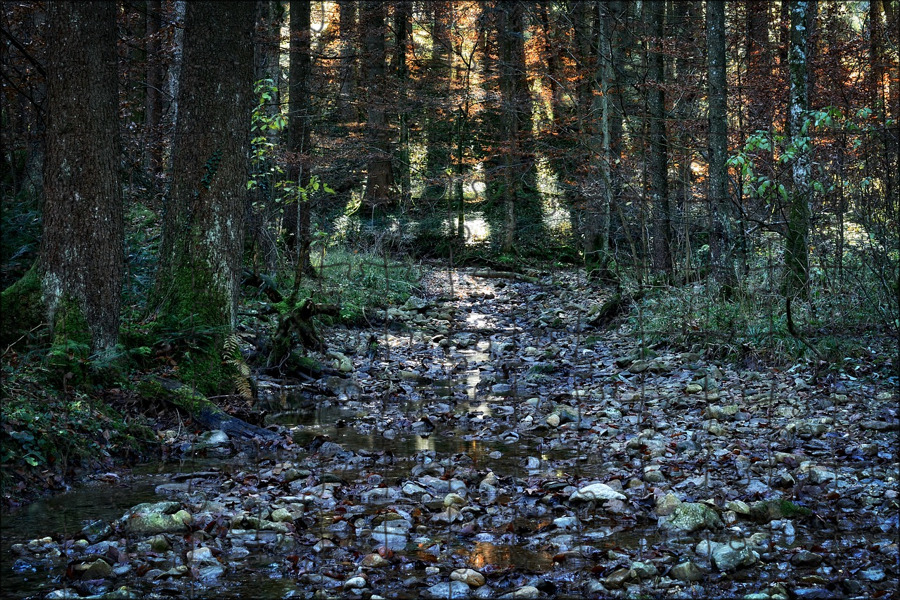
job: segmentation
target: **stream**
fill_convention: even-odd
[[[841,395],[805,384],[799,377],[742,371],[708,361],[697,353],[660,350],[647,359],[630,337],[589,327],[589,316],[605,293],[573,278],[545,276],[546,284],[476,278],[460,269],[449,287],[435,277],[425,296],[390,310],[375,353],[365,351],[369,332],[336,327],[327,337],[334,368],[343,372],[307,385],[260,379],[257,409],[283,434],[283,443],[260,446],[213,432],[194,437],[168,431],[165,442],[179,461],[140,465],[125,477],[108,476],[3,516],[0,561],[3,598],[607,598],[800,598],[887,597],[898,581],[898,533],[896,392],[849,380]]]

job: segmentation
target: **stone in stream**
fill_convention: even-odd
[[[471,594],[469,586],[462,581],[455,580],[448,582],[441,582],[422,590],[422,598],[437,600],[444,600],[469,598]]]
[[[601,483],[594,483],[583,487],[572,493],[569,499],[571,501],[582,501],[586,502],[590,501],[609,500],[617,499],[620,500],[626,500],[626,496],[614,490],[608,485]]]
[[[534,586],[526,585],[514,591],[499,596],[499,600],[534,600],[540,597],[540,590]]]
[[[623,587],[626,582],[635,578],[636,574],[631,568],[619,568],[608,575],[603,581],[604,585],[609,588],[614,589]]]
[[[479,572],[469,568],[464,568],[462,569],[457,569],[451,572],[450,577],[451,581],[461,581],[472,587],[476,588],[484,585],[486,581],[486,577]]]
[[[742,540],[730,540],[732,541],[720,544],[712,550],[712,561],[716,568],[723,572],[727,572],[742,568],[751,566],[759,561],[759,554],[753,550]]]
[[[89,523],[81,530],[80,535],[86,539],[89,543],[93,544],[103,540],[110,536],[112,532],[110,525],[106,521],[100,520],[94,520]]]
[[[194,550],[187,552],[186,556],[188,563],[207,564],[218,564],[218,560],[214,557],[210,548],[206,547],[199,547]]]
[[[673,566],[668,573],[669,577],[682,581],[689,582],[693,582],[702,580],[706,573],[691,561],[686,561]]]
[[[718,529],[725,527],[719,516],[713,508],[701,503],[682,503],[677,506],[669,517],[661,523],[662,527],[666,529],[673,529],[690,532],[696,531],[702,529]]]
[[[177,502],[160,502],[156,503],[146,503],[135,506],[122,517],[121,521],[126,532],[136,535],[150,535],[162,533],[169,533],[186,531],[192,519],[191,514],[181,508],[181,504]]]

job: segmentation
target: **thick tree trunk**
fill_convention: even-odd
[[[385,39],[385,6],[381,2],[373,0],[365,0],[362,6],[362,21],[364,32],[364,46],[366,50],[365,80],[368,93],[368,104],[366,132],[370,147],[370,153],[368,161],[365,200],[370,207],[383,206],[393,203],[391,197],[393,182],[386,100],[385,71],[386,48]]]
[[[527,152],[530,146],[527,139],[531,132],[531,104],[526,75],[524,49],[524,16],[521,1],[499,3],[497,7],[498,13],[497,33],[499,38],[500,78],[502,133],[504,145],[504,200],[505,214],[503,246],[504,252],[512,252],[515,248],[520,217],[518,203],[519,197],[523,192],[523,184],[530,167]]]
[[[450,160],[452,129],[451,120],[444,108],[449,98],[451,90],[452,65],[450,32],[452,8],[447,0],[437,0],[429,3],[432,10],[431,35],[432,45],[424,100],[426,108],[425,121],[426,154],[425,159],[425,177],[427,181],[424,194],[426,198],[435,199],[444,198],[448,192],[447,187],[447,170],[450,164]]]
[[[49,23],[47,69],[48,91],[47,106],[46,153],[44,165],[44,188],[43,233],[40,258],[43,299],[56,337],[89,343],[94,351],[109,351],[117,344],[124,265],[123,209],[118,173],[120,154],[118,123],[116,4],[104,2],[53,2],[48,5]]]
[[[161,322],[167,327],[207,339],[202,350],[192,352],[194,374],[205,379],[204,391],[215,388],[227,379],[222,372],[221,345],[223,339],[235,326],[243,243],[243,219],[247,177],[250,117],[252,102],[254,4],[240,1],[223,2],[193,1],[188,3],[185,19],[184,59],[179,94],[179,110],[173,154],[173,180],[165,211],[160,264],[155,285],[154,300]]]

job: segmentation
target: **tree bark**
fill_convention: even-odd
[[[46,154],[44,165],[44,190],[43,231],[40,259],[43,296],[48,316],[56,337],[88,343],[94,351],[111,351],[118,341],[120,307],[124,270],[124,236],[122,200],[118,172],[121,157],[118,128],[117,53],[116,4],[104,2],[51,2],[48,6],[49,23],[47,69],[48,90],[47,103]]]
[[[751,131],[763,130],[768,131],[771,126],[776,103],[772,101],[772,94],[775,88],[773,84],[772,58],[768,34],[770,0],[749,0],[746,4],[746,50],[748,58],[747,80],[745,87],[748,91],[748,111],[749,127]]]
[[[338,0],[339,14],[340,55],[339,66],[339,92],[337,106],[337,115],[339,120],[343,122],[354,122],[359,120],[359,115],[354,103],[354,99],[358,77],[357,40],[358,25],[357,14],[357,0]]]
[[[791,144],[795,154],[791,164],[791,170],[793,187],[788,210],[785,256],[786,276],[786,295],[805,297],[808,290],[808,241],[810,218],[809,200],[810,196],[809,173],[810,169],[809,140],[805,127],[809,108],[808,89],[808,62],[809,2],[805,0],[790,0],[790,38],[789,59],[790,81],[789,126]]]
[[[655,271],[661,274],[672,274],[671,235],[671,221],[668,184],[668,146],[666,126],[664,79],[662,52],[663,33],[665,18],[665,3],[660,0],[643,2],[644,21],[648,24],[649,39],[648,44],[648,120],[650,153],[649,158],[650,190],[650,199],[652,214],[652,264]]]
[[[162,0],[148,0],[146,4],[147,15],[146,24],[146,51],[147,57],[144,132],[145,136],[144,166],[150,173],[154,181],[162,174],[162,139],[161,132],[163,104],[164,70],[160,53],[161,47],[162,25]]]
[[[390,205],[393,181],[385,91],[386,52],[385,33],[385,5],[375,0],[363,1],[361,21],[364,33],[364,46],[366,51],[365,78],[368,95],[368,105],[366,127],[366,136],[370,146],[367,171],[367,181],[365,193],[365,202],[371,207]]]
[[[732,224],[731,209],[727,191],[727,99],[725,5],[723,0],[709,0],[706,6],[706,38],[708,67],[709,173],[708,203],[712,216],[712,224],[710,250],[713,274],[718,283],[723,286],[727,293],[734,284],[735,277],[730,253]]]
[[[220,2],[190,1],[186,9],[184,52],[173,158],[173,180],[165,210],[160,263],[153,294],[161,323],[177,331],[189,330],[207,340],[200,350],[192,353],[196,374],[207,379],[204,392],[223,384],[221,360],[222,340],[235,326],[242,258],[244,202],[248,172],[249,129],[252,103],[254,3],[240,1]]]
[[[290,82],[289,109],[287,133],[289,151],[295,155],[287,177],[299,187],[307,188],[310,179],[311,127],[311,100],[310,93],[311,71],[311,57],[310,0],[290,0],[290,59],[289,78]],[[293,204],[286,206],[286,211],[293,213],[293,218],[286,221],[291,230],[286,233],[289,247],[296,246],[296,275],[315,276],[315,271],[311,262],[310,250],[311,244],[311,197],[308,193],[305,198],[298,191]]]
[[[411,174],[409,139],[409,100],[408,96],[409,78],[409,67],[407,63],[407,52],[411,39],[410,19],[412,12],[412,2],[408,0],[398,0],[395,5],[394,12],[395,45],[394,72],[398,87],[398,119],[399,137],[397,150],[395,154],[395,170],[400,188],[401,202],[405,204],[411,200]]]

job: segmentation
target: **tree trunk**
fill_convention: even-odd
[[[768,32],[770,0],[751,0],[746,3],[746,16],[748,69],[745,87],[748,91],[747,104],[750,131],[762,130],[767,131],[771,128],[775,105],[772,94],[776,88],[773,84],[772,61]]]
[[[730,251],[732,223],[730,202],[727,193],[727,96],[725,9],[724,1],[710,0],[706,6],[706,38],[708,67],[709,173],[708,203],[712,214],[712,229],[710,233],[710,248],[713,276],[728,294],[735,280]]]
[[[310,166],[308,158],[311,152],[311,99],[310,94],[311,70],[311,57],[310,0],[290,0],[290,60],[289,77],[290,83],[288,124],[287,129],[288,149],[295,155],[287,177],[299,187],[306,188],[310,180]],[[286,206],[286,211],[293,214],[293,218],[286,220],[289,228],[286,234],[289,248],[296,247],[296,273],[298,277],[304,275],[315,276],[310,254],[311,240],[311,195],[298,192],[290,205]]]
[[[361,21],[364,33],[364,46],[366,51],[365,78],[368,95],[368,106],[366,126],[366,134],[370,147],[368,162],[365,201],[371,207],[390,205],[393,181],[385,91],[385,54],[386,50],[385,37],[385,5],[375,0],[363,1]]]
[[[394,66],[394,71],[398,87],[398,121],[399,135],[398,146],[395,156],[395,170],[400,188],[401,202],[405,204],[411,200],[411,189],[409,135],[409,108],[408,104],[409,70],[407,62],[407,52],[411,39],[410,21],[412,10],[412,2],[408,0],[398,0],[395,5],[394,14],[395,47]]]
[[[118,128],[117,53],[116,4],[104,2],[53,2],[48,5],[49,24],[47,68],[48,85],[43,227],[40,262],[43,299],[55,337],[89,344],[94,351],[111,351],[118,341],[120,307],[124,270],[124,237],[122,200],[118,172],[121,157]]]
[[[160,54],[162,30],[162,0],[148,0],[146,4],[147,15],[146,24],[146,50],[147,58],[144,131],[145,137],[144,166],[149,172],[154,181],[162,175],[162,145],[161,132],[163,101],[164,73],[162,58]]]
[[[662,49],[665,14],[665,2],[658,0],[650,2],[646,0],[643,5],[644,19],[648,26],[649,37],[648,44],[648,107],[650,156],[649,154],[650,201],[652,209],[652,264],[655,271],[662,274],[671,274],[672,270],[670,207],[668,193],[668,144],[667,140]]]
[[[429,3],[432,10],[431,35],[431,55],[429,59],[424,102],[426,110],[425,119],[425,134],[426,142],[425,171],[426,185],[424,194],[426,198],[435,199],[444,198],[447,193],[447,170],[450,164],[450,149],[452,142],[451,120],[446,110],[451,90],[452,65],[450,32],[451,6],[446,0],[437,0]]]
[[[229,379],[222,366],[222,341],[235,327],[243,244],[243,219],[247,177],[250,119],[252,102],[254,3],[238,1],[224,2],[193,1],[188,3],[185,19],[184,53],[178,103],[179,107],[173,156],[173,179],[164,217],[160,265],[155,283],[154,300],[162,325],[176,331],[189,331],[192,337],[201,339],[200,348],[191,350],[191,360],[184,363],[182,371],[204,380],[196,385],[204,391],[215,390]]]
[[[790,82],[789,127],[791,144],[795,152],[791,165],[793,187],[788,212],[785,255],[786,269],[786,295],[805,297],[808,291],[808,241],[810,218],[809,200],[810,196],[809,173],[810,169],[809,138],[804,127],[809,109],[807,72],[809,19],[809,2],[802,0],[790,0],[790,41],[789,58]]]
[[[354,99],[358,77],[357,42],[358,25],[357,14],[357,0],[338,0],[339,12],[339,33],[340,37],[339,58],[339,91],[337,105],[337,117],[342,122],[354,122],[359,120],[359,116]]]
[[[498,17],[497,30],[499,42],[501,110],[502,133],[504,145],[504,203],[505,211],[504,234],[502,246],[504,252],[513,252],[517,241],[517,231],[520,219],[518,201],[523,192],[523,183],[530,169],[528,151],[530,145],[528,141],[531,131],[531,104],[526,75],[524,49],[524,18],[522,2],[501,2],[497,5]]]

